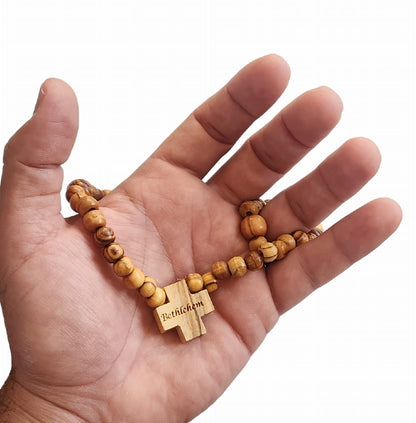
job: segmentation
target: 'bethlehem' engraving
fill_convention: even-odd
[[[203,301],[199,301],[193,304],[189,303],[186,305],[182,305],[184,306],[177,307],[172,311],[168,313],[162,313],[161,316],[163,322],[176,317],[183,314],[196,310],[197,308],[204,307]]]

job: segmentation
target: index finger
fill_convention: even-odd
[[[276,55],[268,55],[252,62],[239,71],[225,86],[200,106],[180,125],[154,153],[152,157],[164,160],[176,166],[184,168],[201,179],[211,168],[233,145],[251,124],[271,107],[280,96],[286,87],[289,79],[290,70],[285,60]]]

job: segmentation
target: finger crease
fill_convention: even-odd
[[[234,142],[234,140],[227,136],[223,133],[215,126],[210,122],[202,117],[197,110],[192,113],[194,118],[208,136],[215,141],[219,143],[227,146],[231,146]]]
[[[258,115],[255,115],[249,111],[237,100],[236,99],[231,92],[228,86],[226,86],[226,90],[225,90],[227,94],[231,100],[243,113],[247,115],[252,119],[254,120],[258,118]]]
[[[255,144],[253,144],[252,139],[248,139],[248,144],[254,155],[266,168],[276,174],[278,178],[282,177],[284,173],[283,172],[272,165],[273,161],[271,155],[267,154],[267,152],[262,151],[262,153],[260,153],[261,149],[255,147]]]
[[[300,140],[300,139],[296,137],[292,131],[286,123],[284,118],[283,113],[280,116],[283,128],[289,135],[291,139],[303,149],[309,151],[311,148]]]

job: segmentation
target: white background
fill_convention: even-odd
[[[400,229],[383,246],[284,316],[241,374],[221,398],[195,421],[199,423],[235,421],[330,422],[415,422],[415,246],[415,79],[415,2],[378,0],[224,1],[65,1],[1,0],[1,47],[0,136],[2,145],[31,114],[40,84],[49,76],[64,78],[77,92],[80,105],[80,131],[74,152],[65,167],[66,183],[77,177],[84,177],[103,187],[113,187],[136,168],[165,137],[202,101],[223,85],[241,66],[262,55],[274,52],[286,58],[293,70],[289,88],[273,109],[259,123],[264,123],[281,107],[305,90],[324,84],[332,87],[342,96],[345,106],[342,121],[323,143],[273,190],[278,191],[315,167],[319,161],[351,136],[366,135],[377,142],[383,154],[383,162],[379,173],[368,186],[323,223],[327,226],[373,197],[388,196],[395,198],[403,207],[404,219]],[[10,358],[5,330],[0,326],[0,380],[4,380],[9,372]]]

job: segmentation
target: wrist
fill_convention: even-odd
[[[63,423],[70,422],[86,422],[81,418],[73,414],[66,410],[55,405],[49,401],[33,394],[26,389],[20,384],[14,380],[12,372],[0,391],[0,423],[23,423],[34,422],[38,423],[59,421]]]

